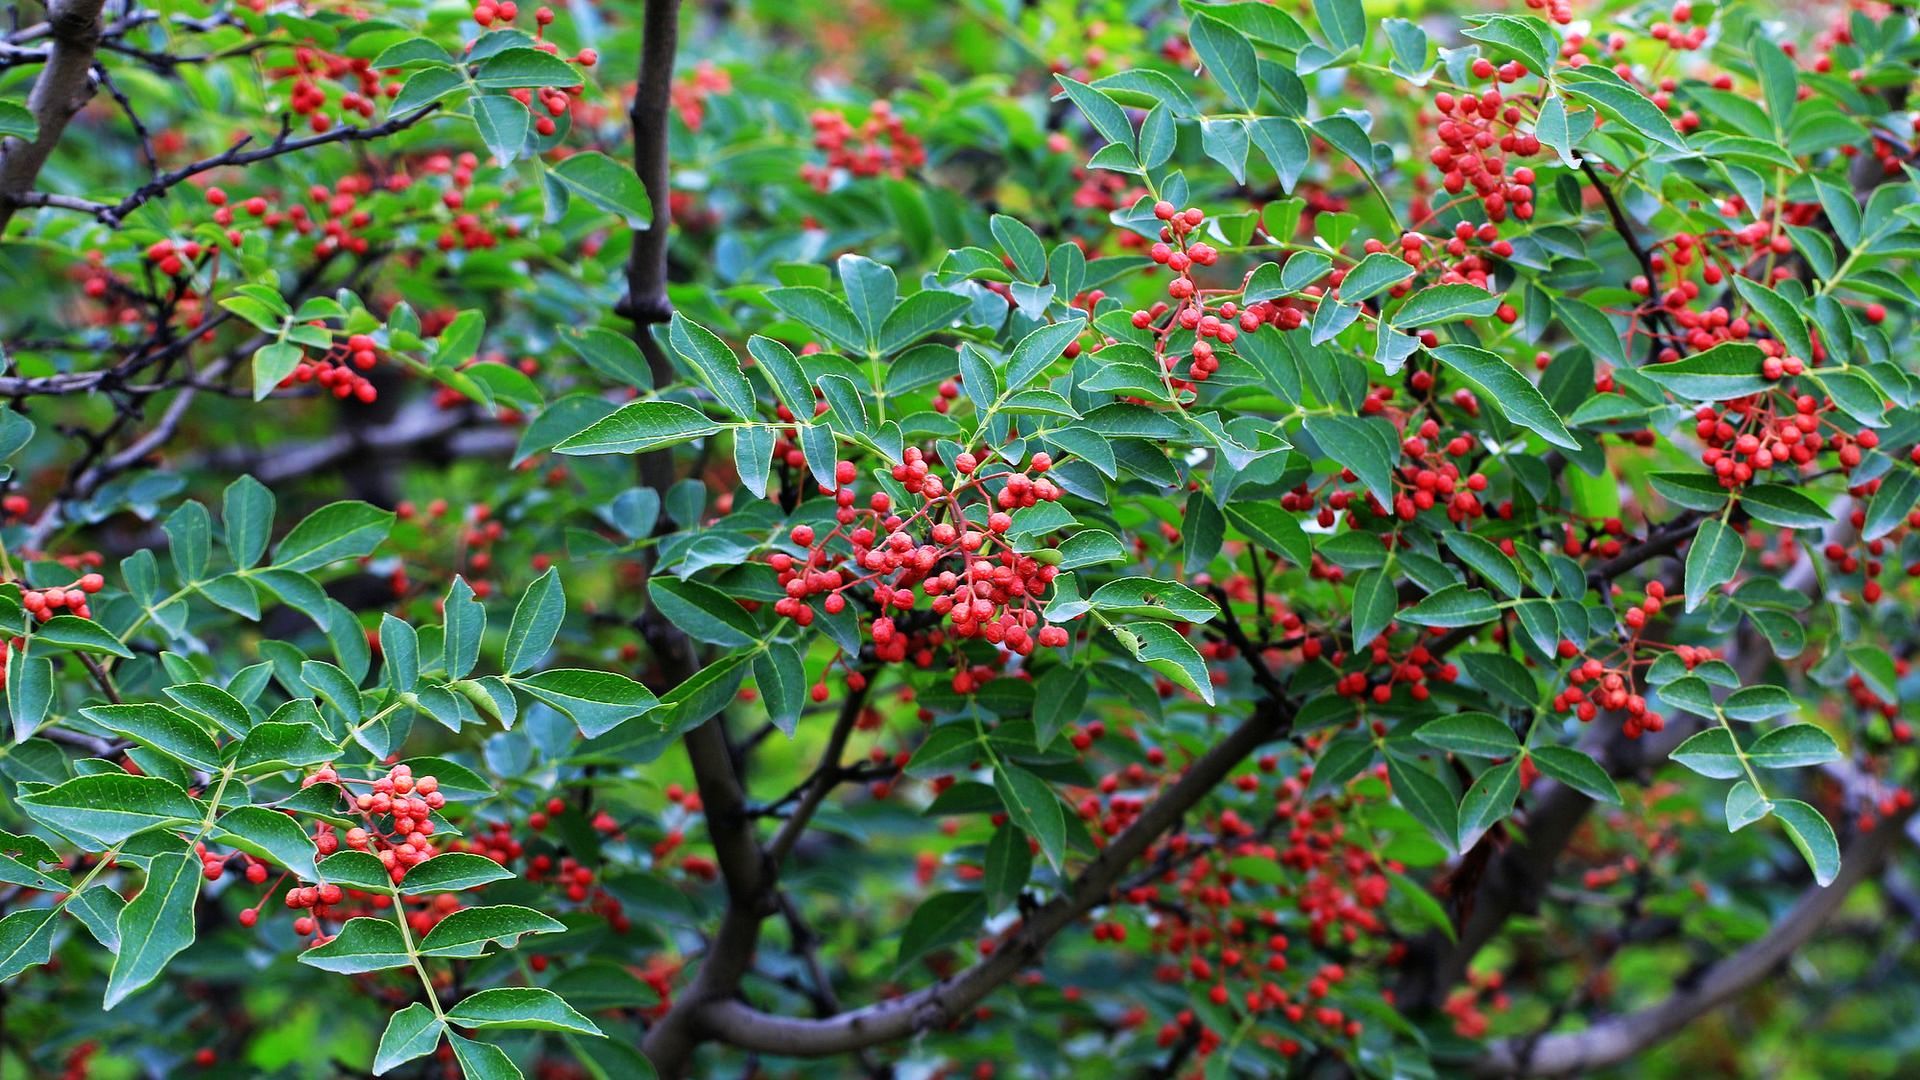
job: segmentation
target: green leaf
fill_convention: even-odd
[[[910,917],[899,942],[896,965],[902,968],[925,954],[968,938],[978,930],[987,916],[988,906],[981,892],[939,892],[922,903]]]
[[[568,89],[582,85],[583,79],[573,67],[557,56],[533,47],[508,48],[487,58],[481,63],[474,79],[475,85],[487,89],[543,88],[548,87]]]
[[[1364,301],[1413,276],[1415,270],[1403,260],[1387,252],[1375,252],[1367,256],[1348,270],[1338,289],[1338,297],[1342,302],[1353,303]]]
[[[57,909],[50,907],[17,909],[0,919],[0,979],[9,979],[32,967],[44,964],[51,959]]]
[[[1062,870],[1066,843],[1066,826],[1063,808],[1049,785],[1033,773],[1015,765],[1003,763],[995,769],[994,785],[1008,813],[1009,820],[1023,832],[1037,840],[1051,865],[1057,871]]]
[[[194,499],[182,503],[167,518],[163,527],[169,539],[169,553],[175,567],[177,579],[185,584],[203,580],[211,552],[212,530],[211,518],[203,504]]]
[[[1427,745],[1453,753],[1479,757],[1497,758],[1518,755],[1523,748],[1507,724],[1486,713],[1469,712],[1440,717],[1422,726],[1414,732],[1414,738]]]
[[[1229,502],[1224,511],[1227,520],[1240,532],[1267,549],[1283,556],[1298,567],[1309,567],[1312,562],[1312,547],[1307,535],[1292,514],[1269,502]]]
[[[1143,577],[1128,577],[1109,582],[1099,587],[1088,599],[1095,609],[1111,614],[1143,616],[1149,618],[1168,618],[1185,621],[1206,622],[1219,612],[1211,599],[1180,583]]]
[[[333,939],[321,945],[301,951],[297,958],[301,964],[340,974],[354,974],[410,966],[412,960],[398,925],[390,919],[359,917],[348,920]]]
[[[392,99],[388,113],[389,117],[405,116],[469,86],[463,73],[450,67],[423,67],[409,76],[398,94]],[[256,388],[256,397],[260,396]]]
[[[1866,541],[1880,539],[1904,523],[1909,515],[1920,502],[1920,472],[1902,465],[1897,465],[1881,478],[1881,486],[1868,503],[1862,528],[1861,538]]]
[[[673,624],[697,640],[722,647],[736,648],[753,644],[761,635],[752,618],[735,599],[713,587],[694,580],[657,576],[649,581],[647,587],[651,603]]]
[[[425,894],[461,891],[515,876],[490,859],[468,852],[446,852],[409,868],[400,886],[407,894]]]
[[[300,346],[281,340],[268,343],[255,351],[252,357],[253,387],[253,397],[255,401],[265,400],[286,379],[293,374],[306,355]]]
[[[25,648],[12,650],[7,657],[5,695],[16,743],[23,742],[35,735],[46,717],[51,704],[53,688],[53,666],[51,660],[31,655]]]
[[[548,175],[565,189],[596,207],[623,219],[630,228],[640,229],[651,223],[651,204],[644,186],[631,167],[597,151],[576,152],[548,170]]]
[[[1687,739],[1671,752],[1670,758],[1699,774],[1714,779],[1730,779],[1742,776],[1745,772],[1740,751],[1730,731],[1722,725],[1705,729]]]
[[[1786,349],[1788,355],[1810,362],[1814,355],[1812,342],[1806,322],[1794,305],[1767,286],[1747,277],[1737,275],[1732,279],[1737,292],[1768,327]]]
[[[1325,454],[1358,477],[1370,494],[1384,506],[1392,506],[1392,462],[1382,441],[1369,432],[1366,422],[1354,417],[1313,415],[1305,419],[1304,426],[1307,433]]]
[[[221,764],[220,753],[212,737],[199,725],[162,705],[151,703],[88,706],[79,710],[86,719],[197,769],[217,773]]]
[[[1538,434],[1551,444],[1569,450],[1578,449],[1579,444],[1536,387],[1497,354],[1467,345],[1443,345],[1428,351],[1439,361],[1474,386],[1482,402],[1498,410],[1509,420]]]
[[[139,894],[123,909],[117,922],[119,944],[105,990],[103,1008],[110,1009],[157,978],[173,957],[193,943],[196,935],[194,908],[204,878],[200,860],[190,851],[183,850],[154,856],[148,863],[145,883]]]
[[[131,660],[133,654],[115,636],[93,621],[64,613],[54,617],[34,628],[32,634],[33,643],[60,646],[83,652],[112,655]]]
[[[357,558],[370,554],[387,536],[395,519],[395,514],[361,501],[341,501],[321,507],[297,524],[281,541],[276,551],[273,564],[276,568],[300,572],[316,570],[339,560]]]
[[[1368,18],[1362,0],[1313,0],[1314,13],[1332,51],[1337,55],[1352,49],[1364,49],[1368,34]]]
[[[660,701],[644,686],[627,677],[616,673],[584,669],[553,669],[513,680],[512,684],[570,717],[589,739],[603,734],[622,723],[650,712],[660,705]]]
[[[531,908],[508,904],[466,908],[454,911],[433,927],[419,943],[419,951],[422,956],[479,957],[489,942],[497,942],[507,948],[515,947],[521,937],[531,934],[557,933],[567,929],[563,923]]]
[[[1899,702],[1897,669],[1894,662],[1885,650],[1872,645],[1850,646],[1846,651],[1847,659],[1855,674],[1860,676],[1869,691],[1884,702],[1892,703]]]
[[[1796,768],[1822,764],[1840,759],[1842,755],[1832,736],[1824,730],[1811,724],[1798,723],[1767,731],[1748,748],[1747,756],[1755,765],[1772,769]]]
[[[330,760],[339,755],[340,749],[312,722],[269,721],[254,726],[246,735],[234,760],[236,769],[243,773],[270,772],[316,764]]]
[[[1396,800],[1438,840],[1450,851],[1456,851],[1460,831],[1458,809],[1451,793],[1444,782],[1423,768],[1389,754],[1388,759],[1389,780]]]
[[[503,165],[513,162],[525,146],[532,123],[532,118],[527,107],[509,95],[482,95],[472,100],[472,110],[477,132],[491,153]]]
[[[1045,275],[1047,264],[1045,249],[1038,237],[1025,223],[1005,214],[993,214],[989,223],[992,234],[1014,263],[1014,271],[1024,280],[1037,283]]]
[[[808,698],[804,663],[797,649],[787,642],[772,642],[766,650],[753,658],[754,679],[771,722],[788,737],[793,736],[797,720]]]
[[[1639,369],[1641,373],[1678,397],[1701,402],[1720,401],[1752,394],[1774,385],[1760,372],[1764,354],[1757,346],[1738,342],[1724,342],[1703,352],[1668,363],[1653,364]]]
[[[765,295],[767,300],[783,313],[825,336],[838,345],[857,354],[865,354],[867,347],[864,332],[850,306],[838,297],[814,286],[794,286],[769,290]],[[812,395],[809,390],[799,410],[789,403],[796,416],[803,418],[810,415]]]
[[[1590,756],[1575,748],[1556,746],[1541,746],[1529,749],[1528,755],[1541,773],[1592,798],[1618,805],[1621,801],[1617,787],[1602,767]]]
[[[315,866],[318,856],[316,845],[299,821],[285,812],[261,806],[239,806],[225,813],[218,821],[212,839],[216,842],[230,845],[286,868],[303,880],[316,880]]]
[[[669,342],[675,353],[683,359],[726,411],[743,420],[751,419],[757,413],[757,405],[751,385],[741,370],[738,359],[720,338],[705,328],[675,312],[670,325]]]
[[[1399,614],[1400,621],[1420,626],[1453,628],[1473,626],[1492,621],[1499,617],[1499,610],[1489,594],[1483,590],[1470,588],[1463,584],[1454,584],[1430,595]]]
[[[1352,600],[1352,633],[1355,650],[1368,648],[1393,620],[1398,608],[1396,585],[1392,576],[1380,570],[1366,570],[1354,578]]]
[[[1667,118],[1648,98],[1605,65],[1594,64],[1557,72],[1563,94],[1591,105],[1608,118],[1617,121],[1655,143],[1685,153],[1690,149]]]
[[[317,867],[320,880],[376,893],[390,893],[394,889],[390,873],[377,857],[368,852],[353,850],[344,850],[323,859]]]
[[[1793,710],[1794,704],[1790,695],[1779,686],[1764,685],[1744,688],[1734,692],[1721,704],[1721,709],[1728,718],[1750,722],[1756,722],[1782,715]]]
[[[1535,126],[1535,134],[1541,144],[1554,150],[1565,168],[1576,169],[1581,162],[1573,152],[1576,145],[1593,129],[1595,114],[1591,111],[1568,112],[1564,99],[1557,95],[1549,95],[1542,104]]]
[[[451,680],[463,679],[472,670],[477,662],[486,624],[486,610],[476,599],[473,590],[461,575],[456,575],[443,601],[444,621],[444,661],[447,678]]]
[[[1214,692],[1204,661],[1193,645],[1177,630],[1167,623],[1150,620],[1126,625],[1111,624],[1108,629],[1135,658],[1165,675],[1178,685],[1198,695],[1209,705],[1214,704]]]
[[[1397,327],[1413,327],[1443,324],[1463,319],[1491,317],[1501,303],[1501,297],[1475,285],[1460,283],[1433,285],[1410,295],[1390,316],[1390,325]]]
[[[1758,484],[1746,488],[1740,493],[1741,503],[1752,517],[1767,523],[1788,528],[1819,528],[1830,524],[1834,518],[1830,512],[1796,489],[1777,484]]]
[[[163,826],[199,821],[204,810],[180,786],[160,777],[107,773],[76,777],[44,790],[20,796],[16,801],[30,817],[55,830],[97,841],[102,847],[111,846],[142,832]]]
[[[500,987],[478,991],[446,1012],[447,1021],[459,1027],[473,1029],[498,1027],[552,1031],[598,1036],[603,1034],[594,1023],[575,1010],[551,990],[532,987]]]
[[[562,327],[559,338],[595,371],[621,384],[643,390],[654,389],[651,371],[639,347],[629,335],[595,327],[578,330]]]
[[[467,1038],[450,1030],[446,1033],[464,1080],[523,1080],[522,1074],[505,1052],[497,1046]]]
[[[1488,768],[1479,775],[1464,796],[1460,808],[1458,847],[1464,851],[1492,826],[1512,813],[1520,790],[1519,762],[1511,761]]]
[[[265,554],[270,537],[275,509],[275,499],[270,489],[249,475],[243,475],[228,485],[224,492],[222,516],[227,549],[237,568],[243,570],[255,566]]]
[[[1726,797],[1725,812],[1729,832],[1734,832],[1769,815],[1773,806],[1752,783],[1743,779],[1732,785]]]
[[[1027,334],[1015,347],[1008,360],[1005,379],[1010,391],[1023,389],[1046,370],[1087,327],[1083,319],[1073,318],[1042,326]]]
[[[1192,11],[1189,26],[1189,38],[1210,76],[1219,84],[1240,111],[1253,112],[1257,106],[1261,88],[1258,58],[1251,43],[1237,29],[1203,11]]]
[[[34,141],[38,135],[38,121],[28,109],[13,101],[0,100],[0,138],[15,137],[28,142]]]
[[[531,668],[543,658],[551,648],[565,615],[565,595],[556,567],[550,567],[543,575],[528,586],[515,608],[503,653],[502,669],[506,675],[516,675]]]
[[[1785,826],[1792,841],[1812,870],[1817,884],[1823,887],[1831,885],[1839,873],[1841,855],[1835,834],[1824,816],[1812,806],[1797,800],[1784,799],[1773,801],[1772,812]]]
[[[404,1063],[429,1054],[436,1050],[446,1030],[445,1025],[426,1004],[416,1002],[392,1015],[378,1045],[372,1068],[374,1075],[382,1075]]]
[[[1123,108],[1100,91],[1063,75],[1054,76],[1066,94],[1085,115],[1098,133],[1108,141],[1126,147],[1130,157],[1135,146],[1134,130]]]
[[[985,856],[982,883],[989,912],[999,912],[1015,901],[1030,879],[1032,866],[1032,854],[1028,834],[1008,823],[998,828],[989,842]]]
[[[1714,590],[1730,581],[1738,571],[1744,557],[1745,541],[1737,531],[1714,518],[1701,520],[1699,529],[1689,547],[1685,563],[1685,610],[1691,612]]]
[[[632,454],[661,449],[717,433],[723,428],[693,407],[674,401],[651,399],[631,403],[556,444],[556,452],[569,455]]]

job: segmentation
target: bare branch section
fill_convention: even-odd
[[[788,1018],[765,1013],[737,1001],[718,1001],[703,1007],[699,1020],[703,1033],[746,1050],[809,1057],[842,1054],[904,1038],[949,1024],[1033,962],[1053,938],[1110,895],[1128,867],[1259,747],[1287,735],[1296,712],[1290,704],[1264,698],[1253,714],[1194,763],[1079,874],[1066,892],[1039,908],[990,955],[957,976],[904,996],[826,1019]]]
[[[627,292],[617,312],[634,322],[636,341],[647,355],[656,382],[666,381],[672,371],[665,356],[651,338],[650,327],[668,322],[673,312],[667,293],[668,245],[671,222],[670,204],[669,113],[674,62],[678,46],[680,0],[647,0],[644,13],[640,69],[630,118],[634,139],[634,166],[651,204],[649,225],[635,231],[627,269]]]
[[[1824,922],[1844,903],[1854,886],[1876,874],[1890,850],[1903,840],[1903,827],[1913,812],[1911,808],[1857,838],[1844,852],[1838,877],[1827,887],[1812,886],[1768,934],[1710,967],[1702,976],[1657,1005],[1601,1022],[1583,1030],[1535,1039],[1510,1039],[1495,1043],[1474,1067],[1478,1075],[1548,1077],[1575,1075],[1620,1064],[1681,1031],[1688,1024],[1757,984],[1815,935]]]
[[[220,168],[246,166],[323,145],[371,141],[387,137],[414,126],[439,108],[437,103],[371,126],[340,126],[319,134],[296,138],[292,136],[291,118],[283,115],[280,132],[270,144],[251,148],[252,136],[240,138],[229,149],[158,175],[116,203],[97,202],[65,196],[22,192],[15,198],[16,205],[38,206],[82,212],[111,227],[117,227],[129,215],[148,202],[166,195],[171,189],[200,174]]]
[[[28,97],[27,108],[34,116],[38,129],[32,141],[16,138],[0,139],[0,232],[4,232],[19,204],[19,197],[31,191],[42,168],[74,115],[88,102],[94,91],[91,75],[100,35],[101,0],[50,0],[47,28],[51,43],[45,63]]]

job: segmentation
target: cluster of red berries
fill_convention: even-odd
[[[1488,514],[1488,506],[1480,498],[1490,483],[1481,471],[1463,472],[1459,462],[1478,450],[1478,443],[1469,434],[1457,433],[1442,441],[1440,423],[1430,416],[1400,442],[1401,456],[1393,474],[1394,491],[1391,507],[1382,504],[1372,492],[1358,486],[1358,478],[1349,469],[1315,487],[1304,481],[1280,497],[1281,508],[1313,517],[1323,529],[1335,526],[1343,512],[1350,527],[1360,528],[1363,515],[1411,521],[1424,512],[1439,508],[1451,523],[1461,526]],[[1422,390],[1432,388],[1432,374],[1423,370],[1414,372],[1409,383]],[[1477,409],[1477,401],[1468,390],[1456,391],[1455,404]],[[1376,387],[1367,400],[1383,402],[1390,390]],[[1511,503],[1502,503],[1494,512],[1503,519],[1512,516]]]
[[[97,573],[86,573],[66,586],[41,588],[23,588],[21,603],[30,615],[43,622],[64,611],[82,618],[91,618],[89,596],[103,590],[105,583],[103,576]]]
[[[1206,215],[1199,207],[1180,210],[1172,203],[1161,199],[1153,208],[1156,218],[1163,222],[1159,241],[1148,250],[1150,259],[1174,273],[1165,290],[1175,304],[1160,302],[1132,313],[1132,325],[1137,329],[1152,329],[1156,337],[1155,351],[1175,390],[1187,390],[1209,378],[1220,367],[1214,343],[1230,347],[1242,331],[1251,332],[1265,321],[1267,311],[1260,304],[1243,311],[1231,300],[1210,311],[1205,300],[1209,291],[1201,289],[1192,276],[1193,268],[1211,266],[1219,259],[1217,250],[1197,237]],[[1177,329],[1194,333],[1184,381],[1172,377],[1182,358],[1169,352],[1170,341]]]
[[[397,96],[402,84],[398,78],[382,79],[382,73],[373,70],[370,59],[346,57],[309,45],[294,48],[292,66],[268,70],[269,77],[276,79],[293,78],[287,106],[295,115],[307,117],[310,129],[321,134],[331,129],[336,120],[366,119],[374,116],[376,100]],[[330,92],[321,86],[321,81],[343,84],[334,111],[328,111]]]
[[[1670,10],[1671,22],[1657,21],[1648,28],[1650,38],[1666,43],[1673,51],[1694,51],[1700,49],[1706,41],[1710,27],[1710,7],[1708,11],[1709,18],[1696,25],[1688,26],[1693,21],[1694,7],[1691,0],[1677,0]]]
[[[1028,465],[1034,476],[1010,468],[988,472],[972,453],[960,453],[953,463],[953,488],[932,470],[921,450],[909,447],[891,472],[907,491],[923,501],[910,515],[901,516],[885,492],[876,492],[861,507],[855,485],[859,470],[851,461],[838,461],[832,495],[837,505],[834,528],[821,536],[810,524],[793,526],[788,539],[806,551],[803,557],[777,551],[768,558],[786,595],[773,606],[776,614],[807,626],[815,617],[808,598],[820,597],[820,607],[832,616],[847,609],[850,590],[861,589],[875,612],[869,629],[875,652],[884,661],[904,660],[913,641],[887,612],[910,612],[923,596],[956,638],[981,638],[1024,656],[1036,646],[1061,647],[1069,640],[1065,628],[1039,625],[1038,603],[1058,573],[1057,567],[1013,550],[1004,538],[1013,525],[1012,511],[1059,499],[1060,489],[1042,475],[1053,465],[1047,453],[1035,454]],[[837,540],[849,546],[846,554],[834,549]],[[955,683],[972,680],[962,671]]]
[[[1485,1037],[1490,1028],[1490,1021],[1484,1010],[1489,1008],[1496,1012],[1505,1013],[1510,1009],[1510,999],[1504,990],[1504,975],[1497,971],[1484,972],[1470,969],[1466,974],[1466,982],[1452,990],[1443,1004],[1442,1011],[1449,1019],[1455,1033],[1463,1038],[1477,1040]]]
[[[1570,0],[1526,0],[1526,6],[1532,9],[1545,12],[1547,17],[1557,24],[1564,26],[1572,23],[1572,6]]]
[[[827,155],[824,166],[810,163],[801,166],[801,178],[822,193],[830,188],[836,172],[842,171],[855,178],[888,177],[901,178],[925,163],[926,153],[921,140],[909,132],[889,101],[882,99],[873,103],[867,119],[857,128],[842,114],[830,109],[816,110],[810,117],[814,147]]]
[[[1514,166],[1511,159],[1534,157],[1542,151],[1537,135],[1519,129],[1529,118],[1517,103],[1502,93],[1497,84],[1511,84],[1531,74],[1524,65],[1514,60],[1497,66],[1483,56],[1471,64],[1472,77],[1496,84],[1477,94],[1440,91],[1432,101],[1433,114],[1426,116],[1439,143],[1429,154],[1429,160],[1441,173],[1441,189],[1455,200],[1417,215],[1423,220],[1456,205],[1477,205],[1487,224],[1499,225],[1511,217],[1523,221],[1532,219],[1534,172],[1526,166]]]
[[[732,83],[730,74],[714,65],[712,61],[700,61],[689,75],[673,81],[670,92],[671,103],[688,130],[699,131],[703,126],[707,99],[713,95],[731,93]]]
[[[1250,883],[1234,870],[1247,859],[1267,859],[1291,872],[1275,885],[1281,903],[1292,903],[1306,919],[1306,937],[1322,950],[1335,942],[1349,952],[1363,939],[1382,939],[1389,929],[1381,914],[1390,891],[1388,873],[1403,869],[1398,863],[1381,859],[1362,837],[1346,835],[1350,806],[1359,796],[1351,791],[1310,798],[1313,771],[1310,765],[1272,786],[1273,818],[1264,828],[1256,828],[1229,808],[1211,817],[1207,839],[1187,832],[1171,835],[1150,858],[1169,867],[1146,881],[1123,890],[1119,900],[1140,910],[1156,960],[1156,981],[1190,986],[1220,1008],[1235,1003],[1251,1014],[1269,1013],[1293,1026],[1311,1026],[1327,1041],[1358,1038],[1364,1026],[1330,1000],[1350,975],[1345,964],[1333,962],[1295,971],[1290,936],[1280,931],[1279,905],[1264,900],[1243,911]],[[1216,1039],[1187,1012],[1174,1016],[1158,1033],[1162,1046],[1192,1035],[1201,1055]],[[1260,757],[1255,771],[1235,777],[1232,787],[1249,795],[1263,791],[1279,771],[1276,755]],[[1096,941],[1126,942],[1129,927],[1115,910],[1093,925]],[[1297,1040],[1270,1034],[1261,1036],[1270,1049],[1290,1058],[1302,1049]],[[1117,773],[1101,781],[1102,798],[1111,803],[1144,801],[1131,793],[1116,793]],[[1133,765],[1125,783],[1138,785],[1140,766]]]
[[[1859,464],[1865,452],[1879,446],[1878,434],[1868,427],[1849,433],[1825,418],[1833,413],[1832,403],[1804,393],[1792,396],[1792,412],[1779,410],[1771,393],[1726,401],[1718,408],[1705,404],[1695,412],[1695,433],[1705,446],[1700,457],[1723,487],[1736,490],[1771,469],[1812,470],[1817,454],[1831,448],[1842,468],[1851,469]]]
[[[1581,660],[1568,668],[1568,685],[1556,693],[1552,703],[1553,711],[1571,714],[1584,724],[1593,721],[1602,710],[1625,712],[1622,731],[1628,739],[1664,729],[1664,716],[1648,707],[1645,697],[1639,691],[1638,670],[1653,665],[1656,653],[1668,650],[1666,644],[1642,640],[1646,625],[1663,610],[1667,597],[1665,585],[1657,579],[1648,583],[1642,602],[1627,605],[1619,614],[1627,635],[1607,656],[1583,656],[1582,646],[1565,638],[1555,646],[1559,660]],[[1716,657],[1714,649],[1683,644],[1670,649],[1688,671]]]
[[[83,618],[91,618],[88,596],[104,587],[104,579],[98,573],[87,573],[68,586],[39,589],[23,589],[21,602],[29,616],[38,621],[44,622],[63,612]],[[5,661],[13,650],[25,646],[26,638],[17,637],[0,637],[0,687],[6,684]]]
[[[280,389],[289,389],[304,384],[315,384],[334,397],[344,400],[349,398],[371,405],[378,397],[377,387],[359,372],[372,369],[378,359],[377,344],[367,335],[352,335],[346,342],[333,344],[322,356],[303,359],[279,384]],[[315,321],[309,325],[325,327],[323,322]]]
[[[371,782],[367,791],[348,795],[351,811],[359,815],[364,825],[349,829],[342,838],[347,848],[375,854],[396,883],[402,882],[408,869],[432,857],[439,850],[431,837],[435,829],[431,816],[446,805],[446,796],[440,792],[437,778],[431,775],[414,778],[409,765],[393,765],[387,775]],[[307,783],[344,782],[328,767],[308,778]]]
[[[473,503],[459,517],[449,517],[450,506],[446,499],[433,499],[423,509],[411,500],[403,500],[395,507],[398,520],[419,525],[428,548],[407,553],[389,572],[388,579],[395,599],[403,599],[417,592],[441,592],[456,574],[463,576],[478,598],[487,599],[497,588],[489,576],[496,568],[494,549],[507,532],[490,503]],[[413,576],[408,565],[427,575],[424,581]],[[453,549],[451,558],[437,547],[450,544]],[[543,573],[550,561],[541,566],[536,558],[535,570]]]

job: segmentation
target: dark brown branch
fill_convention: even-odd
[[[61,138],[69,121],[93,95],[91,73],[99,37],[102,0],[49,0],[48,33],[52,40],[46,61],[28,96],[27,106],[39,127],[33,141],[16,138],[0,139],[0,234],[4,232],[19,204],[17,199],[32,189],[44,164]]]
[[[1582,1030],[1522,1042],[1510,1039],[1494,1043],[1474,1067],[1482,1076],[1561,1076],[1583,1074],[1624,1062],[1678,1032],[1695,1019],[1725,1004],[1769,975],[1808,940],[1844,902],[1856,884],[1877,873],[1886,855],[1902,838],[1902,829],[1913,812],[1911,807],[1849,843],[1841,859],[1841,871],[1829,887],[1812,886],[1768,934],[1712,966],[1701,977],[1656,1006],[1602,1021]]]
[[[647,355],[657,384],[671,379],[671,368],[651,336],[650,327],[668,322],[673,312],[667,292],[667,255],[671,223],[669,139],[671,85],[678,40],[679,0],[646,0],[638,80],[630,117],[634,140],[634,167],[650,201],[650,223],[635,231],[627,269],[627,292],[617,312],[634,322],[636,339]]]
[[[1092,908],[1106,901],[1128,867],[1257,748],[1287,734],[1295,712],[1289,703],[1263,698],[1250,717],[1197,760],[1077,876],[1066,892],[1040,907],[990,955],[954,977],[902,997],[824,1019],[796,1019],[767,1014],[738,1001],[717,1001],[704,1005],[699,1016],[702,1033],[742,1049],[803,1058],[848,1053],[947,1025],[1036,960],[1050,940]]]

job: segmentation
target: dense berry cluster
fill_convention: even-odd
[[[804,626],[814,621],[813,599],[827,615],[840,615],[853,602],[867,606],[873,615],[867,628],[877,657],[889,661],[906,660],[915,640],[897,621],[925,601],[929,611],[945,620],[947,632],[957,639],[979,638],[1024,655],[1036,646],[1059,647],[1069,640],[1065,628],[1040,625],[1039,604],[1058,571],[1056,566],[1017,550],[1008,538],[1015,511],[1060,498],[1060,489],[1043,475],[1053,465],[1047,453],[1034,454],[1027,471],[983,465],[973,453],[960,453],[952,464],[951,488],[918,448],[909,447],[892,475],[921,504],[904,514],[885,491],[877,491],[859,506],[858,469],[850,460],[836,463],[837,486],[827,491],[836,502],[835,527],[823,534],[810,525],[794,525],[787,538],[804,553],[775,552],[768,557],[786,596],[775,603],[775,612]],[[956,686],[973,681],[964,670],[955,677]]]
[[[801,169],[801,178],[819,191],[828,191],[839,172],[857,179],[884,176],[903,177],[926,162],[926,151],[920,139],[909,132],[887,100],[873,102],[867,119],[856,128],[843,113],[828,109],[816,110],[810,118],[814,147],[825,154],[825,164],[806,163]]]

